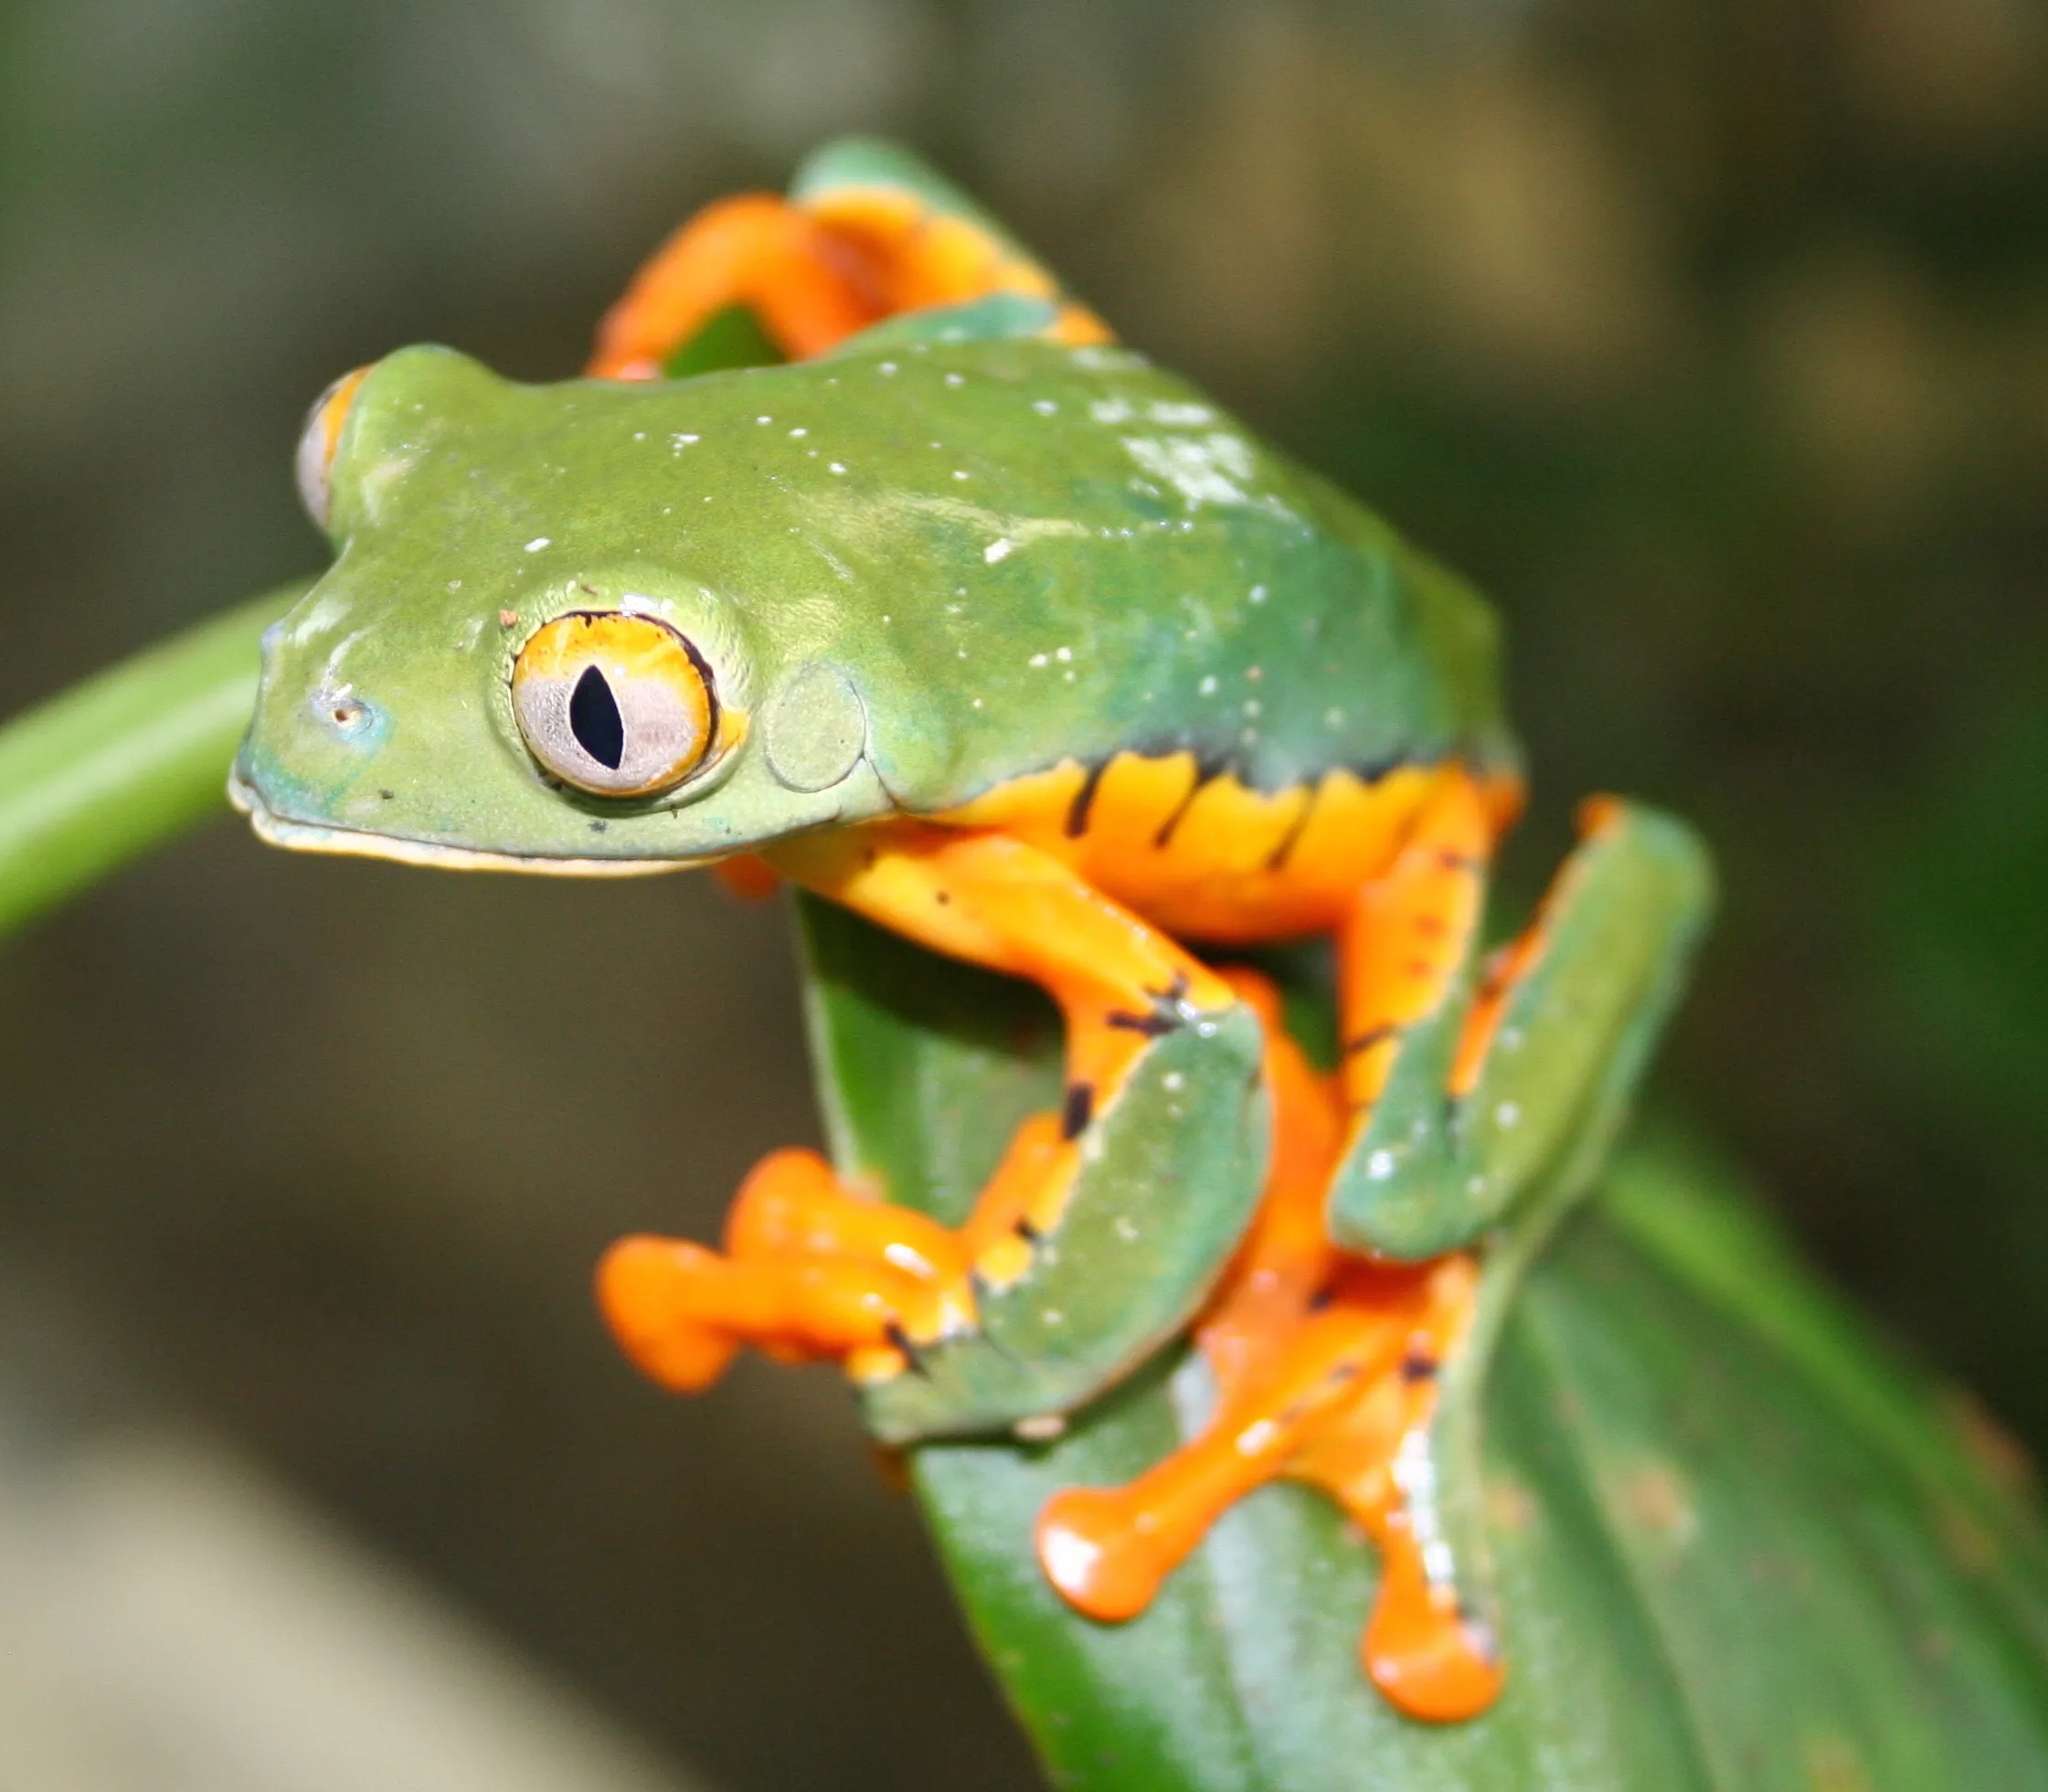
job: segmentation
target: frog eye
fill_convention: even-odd
[[[296,451],[295,467],[298,488],[307,512],[316,525],[325,529],[331,504],[330,475],[335,450],[353,399],[370,368],[365,366],[344,376],[331,384],[310,409]]]
[[[512,673],[515,715],[527,748],[548,774],[579,790],[600,796],[628,797],[656,793],[678,783],[704,760],[715,733],[716,706],[708,673],[685,639],[666,624],[647,616],[608,611],[568,613],[543,626],[522,647]]]

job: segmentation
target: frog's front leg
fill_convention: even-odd
[[[1414,1262],[1475,1241],[1571,1161],[1583,1163],[1582,1186],[1619,1122],[1675,995],[1710,902],[1711,873],[1697,838],[1679,822],[1641,806],[1601,797],[1581,808],[1581,842],[1559,872],[1530,928],[1512,944],[1482,962],[1478,948],[1491,841],[1483,795],[1474,783],[1455,779],[1433,803],[1388,874],[1360,895],[1340,936],[1340,1010],[1346,1050],[1340,1080],[1354,1120],[1330,1190],[1330,1229],[1342,1246]]]
[[[912,1240],[897,1211],[815,1180],[798,1219],[757,1249],[769,1230],[735,1224],[728,1257],[660,1241],[631,1241],[607,1263],[603,1283],[608,1314],[638,1359],[674,1383],[702,1382],[738,1341],[792,1354],[843,1354],[863,1384],[870,1427],[886,1442],[977,1431],[1065,1413],[1142,1361],[1187,1322],[1224,1268],[1257,1202],[1268,1143],[1259,1022],[1227,982],[1049,855],[1000,833],[886,823],[801,837],[769,854],[784,875],[934,950],[1038,982],[1059,1006],[1066,1025],[1066,1090],[1058,1113],[1027,1120],[958,1235],[919,1221]]]

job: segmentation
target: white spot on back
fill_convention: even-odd
[[[1217,430],[1199,439],[1182,438],[1123,437],[1121,445],[1146,472],[1172,486],[1191,511],[1205,504],[1248,506],[1256,503],[1245,488],[1254,471],[1252,452],[1241,437]],[[1288,514],[1277,500],[1268,499],[1259,506]]]

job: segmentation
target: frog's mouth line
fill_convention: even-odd
[[[642,876],[686,870],[715,863],[709,858],[644,859],[528,856],[290,820],[271,811],[238,766],[230,772],[227,790],[231,805],[249,818],[255,834],[266,843],[287,850],[368,858],[446,869],[577,877]]]

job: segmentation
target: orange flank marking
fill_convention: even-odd
[[[720,312],[737,304],[751,309],[767,334],[791,360],[815,356],[885,317],[1005,293],[1045,298],[1059,305],[1052,339],[1075,345],[1111,340],[1109,331],[1088,309],[1064,298],[1041,267],[969,219],[936,211],[900,187],[827,189],[798,204],[767,193],[738,196],[707,206],[672,235],[645,264],[601,323],[588,372],[596,377],[658,378],[664,361]]]
[[[1205,1432],[1122,1488],[1070,1488],[1047,1501],[1037,1524],[1037,1550],[1045,1574],[1074,1607],[1104,1622],[1135,1617],[1230,1504],[1267,1481],[1284,1477],[1314,1484],[1339,1500],[1380,1549],[1382,1583],[1360,1647],[1366,1672],[1392,1702],[1415,1717],[1445,1722],[1475,1715],[1496,1698],[1503,1678],[1491,1641],[1460,1608],[1440,1556],[1437,1512],[1410,1466],[1421,1458],[1437,1399],[1438,1372],[1468,1325],[1477,1278],[1472,1259],[1458,1255],[1417,1267],[1382,1267],[1336,1253],[1321,1228],[1321,1200],[1345,1128],[1334,1090],[1278,1027],[1278,998],[1251,972],[1227,973],[1268,1026],[1268,1076],[1274,1093],[1277,1146],[1259,1216],[1195,1333],[1218,1388],[1216,1416]]]
[[[998,829],[1068,864],[1098,888],[1175,936],[1235,944],[1334,929],[1349,911],[1360,888],[1385,873],[1418,813],[1446,784],[1470,785],[1469,775],[1455,768],[1402,766],[1369,781],[1347,769],[1332,769],[1314,782],[1270,793],[1251,790],[1228,772],[1203,779],[1194,753],[1183,751],[1153,758],[1128,752],[1111,758],[1093,780],[1078,760],[1016,779],[935,820],[950,826]]]
[[[1399,1050],[1403,1030],[1434,1011],[1447,997],[1480,920],[1493,837],[1485,790],[1471,776],[1459,771],[1434,791],[1385,875],[1360,888],[1339,930],[1339,1011],[1344,1055],[1341,1073],[1343,1095],[1353,1111],[1362,1114],[1379,1097]]]

